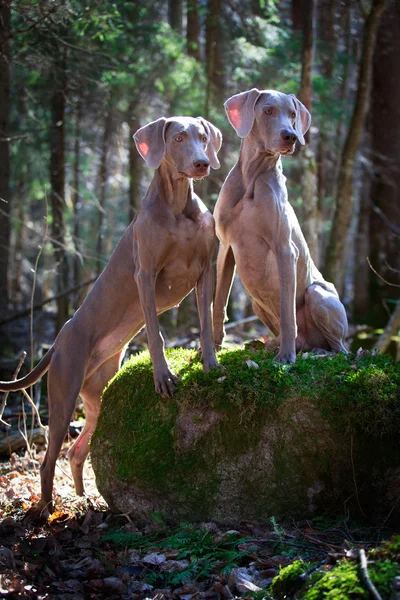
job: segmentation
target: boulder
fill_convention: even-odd
[[[261,349],[223,350],[217,355],[222,368],[205,374],[199,357],[194,350],[175,349],[167,352],[169,364],[180,377],[178,390],[172,398],[163,399],[154,392],[151,362],[147,352],[132,357],[112,380],[104,392],[98,424],[91,442],[92,462],[99,491],[114,511],[141,517],[157,512],[172,520],[211,521],[232,526],[244,520],[266,522],[272,516],[281,519],[309,518],[324,513],[350,513],[377,521],[388,516],[394,520],[400,516],[400,365],[387,356],[360,351],[355,355],[320,356],[309,353],[300,354],[295,365],[281,365],[274,362],[272,353]]]

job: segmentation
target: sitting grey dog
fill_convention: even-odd
[[[41,498],[35,508],[39,512],[52,510],[52,493],[55,464],[79,395],[84,403],[86,419],[84,429],[69,451],[68,455],[76,491],[81,496],[84,492],[82,469],[89,451],[89,441],[96,426],[103,389],[118,370],[128,342],[146,325],[149,351],[152,359],[155,388],[164,398],[173,394],[178,380],[167,364],[157,316],[180,302],[192,289],[196,289],[200,323],[200,338],[204,371],[217,366],[212,333],[211,307],[213,290],[212,262],[215,248],[215,228],[213,216],[193,190],[193,179],[198,180],[209,174],[210,167],[219,168],[217,155],[222,143],[221,132],[205,119],[186,117],[159,118],[138,130],[134,136],[137,148],[147,165],[156,171],[137,215],[125,232],[113,253],[108,264],[79,309],[63,327],[51,348],[39,364],[26,377],[10,382],[0,382],[0,391],[14,391],[29,387],[48,370],[49,414],[49,444],[41,469]]]
[[[288,201],[285,177],[282,172],[281,156],[293,153],[296,141],[305,144],[304,136],[311,124],[311,114],[294,95],[271,90],[254,89],[230,97],[225,104],[228,119],[242,140],[238,161],[229,174],[222,188],[214,211],[217,233],[220,243],[217,264],[217,283],[214,307],[214,339],[218,347],[224,338],[223,324],[226,317],[226,306],[236,264],[242,283],[253,300],[253,311],[277,338],[280,346],[276,360],[286,364],[296,362],[296,351],[304,349],[321,349],[347,352],[344,343],[348,328],[346,313],[333,284],[326,282],[314,264],[294,211]]]

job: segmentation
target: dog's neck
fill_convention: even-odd
[[[285,180],[282,174],[281,154],[277,153],[270,153],[266,152],[263,146],[255,135],[249,134],[242,142],[238,162],[238,166],[241,172],[243,180],[243,184],[246,191],[245,196],[249,198],[253,197],[255,181],[260,173],[271,172],[275,172],[277,181],[284,184]]]
[[[160,197],[168,204],[175,215],[182,214],[189,200],[192,196],[193,190],[193,182],[192,178],[182,177],[177,178],[176,175],[167,164],[162,163],[159,168],[155,172],[153,182],[156,186],[159,192]]]

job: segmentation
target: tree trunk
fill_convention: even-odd
[[[2,211],[0,218],[0,313],[2,317],[8,308],[9,295],[8,286],[8,272],[10,241],[10,205],[11,201],[10,192],[10,158],[8,137],[9,131],[10,89],[10,52],[9,43],[2,43],[10,36],[11,1],[3,0],[0,3],[0,166],[0,207]]]
[[[54,91],[51,101],[51,115],[52,119],[50,139],[50,172],[51,194],[52,226],[52,237],[56,267],[56,293],[60,293],[68,287],[69,272],[65,241],[65,224],[64,219],[65,197],[65,116],[67,87],[66,66],[66,50],[62,49],[55,65]],[[69,308],[69,301],[68,296],[58,298],[57,307],[56,329],[59,331],[68,318]]]
[[[304,214],[303,232],[309,247],[311,255],[317,266],[319,266],[319,247],[318,243],[320,226],[320,218],[316,193],[317,185],[317,179],[316,162],[314,153],[311,144],[311,136],[309,130],[306,135],[307,147],[301,151],[302,177],[303,216]],[[303,38],[301,83],[300,98],[303,103],[310,112],[312,111],[312,72],[314,60],[315,16],[315,0],[303,0]]]
[[[303,25],[303,15],[302,0],[292,0],[291,2],[292,24],[292,28],[294,32],[300,33],[302,29]]]
[[[168,0],[168,18],[171,28],[175,31],[180,35],[182,35],[182,21],[183,5],[182,0]]]
[[[210,106],[213,100],[213,93],[216,87],[219,91],[219,95],[224,95],[223,86],[223,80],[220,79],[220,74],[217,68],[221,54],[221,33],[219,25],[221,14],[221,0],[208,0],[208,9],[206,23],[206,63],[207,83],[205,109],[204,117],[208,120],[210,112]]]
[[[141,200],[141,195],[140,191],[143,164],[143,160],[138,153],[133,137],[134,133],[140,128],[140,123],[138,118],[132,114],[133,107],[130,108],[128,121],[129,123],[129,174],[130,178],[129,191],[129,223],[131,222],[140,206]]]
[[[390,0],[379,30],[374,60],[373,83],[371,91],[371,158],[373,173],[369,202],[370,259],[373,266],[384,279],[400,284],[400,189],[399,185],[400,169],[400,85],[398,64],[400,55],[400,4],[394,0]],[[400,289],[387,286],[377,277],[371,273],[369,291],[370,300],[369,307],[369,314],[371,321],[378,326],[382,326],[387,318],[382,303],[400,298]]]
[[[187,0],[187,30],[186,34],[187,46],[187,54],[197,60],[200,60],[199,32],[199,20],[198,11],[197,0]]]
[[[80,252],[81,243],[80,236],[80,210],[81,206],[80,189],[80,176],[81,148],[80,141],[81,133],[82,103],[81,98],[79,98],[75,108],[75,129],[74,152],[73,177],[72,197],[73,213],[73,239],[75,250],[73,265],[73,286],[79,287],[81,281],[82,267]],[[74,308],[77,309],[81,303],[81,293],[78,291],[75,295],[73,301]]]
[[[97,266],[96,271],[98,276],[104,268],[103,255],[104,221],[106,199],[107,197],[107,185],[109,166],[109,154],[112,131],[112,101],[110,98],[107,114],[105,118],[101,155],[98,180],[99,182],[99,202],[98,225],[98,231],[97,250],[96,254],[97,258]]]
[[[353,206],[353,196],[352,181],[356,157],[363,129],[364,120],[368,105],[372,74],[372,62],[376,39],[377,30],[385,8],[386,0],[373,0],[372,6],[365,25],[361,62],[359,70],[356,100],[346,141],[342,154],[336,198],[336,207],[327,255],[325,272],[327,279],[333,281],[340,294],[343,290],[347,239],[351,221]]]

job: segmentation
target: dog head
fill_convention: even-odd
[[[235,129],[239,137],[244,138],[251,134],[263,148],[264,152],[286,154],[293,153],[297,139],[301,144],[305,143],[304,136],[311,124],[311,115],[304,105],[292,94],[286,94],[273,90],[259,90],[254,88],[248,91],[234,95],[225,102],[225,107],[229,121]]]
[[[216,170],[220,165],[217,156],[222,143],[222,134],[214,125],[201,117],[175,117],[167,118],[161,117],[138,130],[134,135],[135,143],[138,151],[148,166],[154,169],[158,169],[163,161],[172,169],[175,178],[184,177],[200,179],[209,174],[210,167]]]

